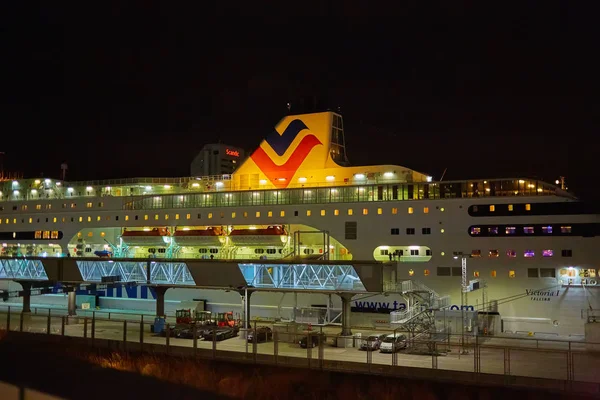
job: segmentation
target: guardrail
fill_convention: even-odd
[[[175,354],[184,354],[221,359],[334,370],[437,379],[501,382],[505,385],[532,385],[547,388],[600,394],[600,376],[596,372],[600,363],[600,343],[591,343],[530,338],[512,338],[483,336],[467,337],[465,345],[461,344],[462,335],[452,335],[444,332],[411,337],[410,333],[396,330],[363,331],[361,337],[342,337],[323,326],[313,330],[302,324],[253,321],[251,325],[254,332],[261,327],[266,327],[264,337],[245,340],[247,331],[241,330],[237,339],[217,340],[219,328],[198,326],[195,330],[171,330],[168,324],[164,336],[150,333],[152,324],[143,314],[130,315],[140,320],[121,318],[91,310],[91,316],[73,316],[16,312],[10,309],[0,310],[0,329],[50,336],[62,336],[77,337],[93,347],[106,342],[123,350],[162,351]],[[377,351],[379,344],[360,353],[357,348],[362,342],[373,343],[368,337],[375,333],[379,335],[388,334],[405,334],[407,347],[391,354],[384,354]],[[204,328],[213,333],[210,340],[202,340]],[[307,344],[306,348],[301,348],[300,342]]]

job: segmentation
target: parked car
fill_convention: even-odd
[[[257,327],[255,332],[253,328],[248,330],[247,339],[248,342],[253,342],[255,337],[257,343],[270,341],[273,337],[273,333],[270,327],[262,326],[264,327]]]
[[[402,334],[390,334],[385,337],[383,341],[380,345],[380,352],[387,352],[392,353],[397,351],[406,347],[406,336]]]
[[[310,333],[304,336],[303,336],[299,342],[299,343],[302,348],[306,348],[309,346],[313,348],[318,346],[319,344],[319,337],[321,341],[321,342],[325,344],[326,337],[325,335],[317,333]]]
[[[372,334],[374,335],[369,335],[366,339],[362,339],[361,346],[360,344],[359,350],[369,350],[374,351],[379,350],[381,344],[386,337],[388,335],[384,334]]]
[[[234,337],[238,335],[238,330],[233,328],[225,327],[218,328],[206,330],[203,334],[203,339],[206,341],[213,341],[213,334],[216,335],[216,341],[220,341]]]

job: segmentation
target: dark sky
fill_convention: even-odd
[[[571,189],[584,199],[600,200],[599,171],[596,164],[600,106],[597,9],[581,8],[586,2],[533,2],[495,3],[496,9],[485,2],[451,1],[437,7],[428,2],[402,3],[376,10],[356,7],[349,0],[343,8],[328,6],[291,10],[254,7],[248,10],[211,8],[208,4],[193,8],[169,8],[148,2],[81,8],[54,3],[26,9],[17,4],[6,6],[2,14],[2,140],[5,168],[33,175],[59,176],[62,160],[69,164],[68,180],[145,176],[188,176],[190,162],[203,145],[218,140],[252,150],[284,114],[286,101],[297,105],[300,98],[316,96],[324,104],[342,108],[350,161],[354,165],[388,163],[404,165],[439,178],[446,167],[446,179],[485,177],[537,177],[551,181],[564,174]]]

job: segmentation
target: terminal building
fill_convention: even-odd
[[[206,144],[194,159],[191,164],[191,176],[210,176],[228,174],[232,174],[245,158],[245,154],[244,150],[238,147],[219,143],[215,144]]]

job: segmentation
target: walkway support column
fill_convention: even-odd
[[[68,316],[76,316],[76,293],[75,288],[72,288],[72,290],[68,292]]]
[[[351,300],[354,294],[344,293],[339,294],[342,301],[342,330],[340,336],[352,336],[351,327]]]
[[[253,292],[246,289],[239,291],[242,301],[242,329],[251,329],[250,318],[251,318],[250,311],[250,298]]]
[[[168,289],[168,287],[155,287],[156,297],[156,316],[159,317],[165,317],[165,306],[164,304],[165,294]]]
[[[32,283],[30,282],[19,282],[22,286],[23,290],[22,291],[22,297],[23,301],[22,306],[22,312],[25,313],[30,313],[31,311],[31,289]]]

